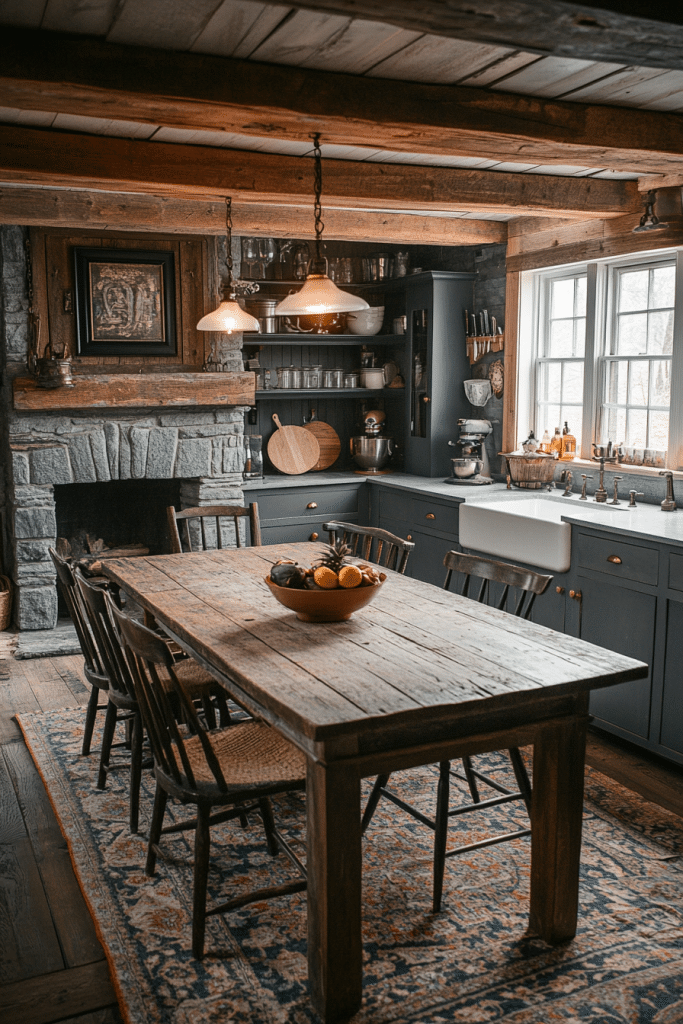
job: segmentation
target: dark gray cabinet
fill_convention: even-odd
[[[245,487],[245,502],[257,502],[259,509],[263,544],[320,540],[326,544],[329,536],[322,529],[322,523],[331,520],[339,520],[352,523],[367,523],[367,498],[365,481],[324,485],[307,484],[302,481],[301,486],[276,488]]]
[[[450,549],[460,550],[458,543],[458,504],[441,500],[430,496],[420,495],[397,488],[372,484],[370,488],[370,524],[385,529],[401,537],[413,540],[416,546],[408,562],[407,575],[441,587],[445,579],[444,556]]]

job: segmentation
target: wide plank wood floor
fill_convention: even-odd
[[[13,717],[18,712],[85,705],[89,693],[79,657],[61,657],[16,661],[11,652],[11,634],[0,634],[0,1021],[13,1024],[122,1024],[105,957],[72,869],[68,851],[41,781]],[[590,734],[586,759],[592,766],[656,803],[683,816],[683,772],[601,734]]]

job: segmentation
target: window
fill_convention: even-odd
[[[683,449],[683,419],[676,411],[683,403],[683,379],[677,388],[675,365],[683,353],[683,315],[683,308],[678,315],[680,341],[676,342],[676,305],[683,306],[683,250],[605,261],[524,275],[522,296],[523,324],[526,312],[532,325],[525,342],[524,330],[520,330],[520,358],[526,344],[532,370],[528,395],[523,384],[520,388],[520,414],[526,397],[537,438],[566,422],[577,439],[577,451],[585,458],[592,456],[591,442],[624,444],[627,462],[677,468]],[[520,434],[524,429],[524,416],[520,416]]]
[[[555,427],[567,423],[580,445],[582,419],[586,322],[586,272],[578,274],[545,278],[543,282],[542,312],[536,375],[537,403],[536,429],[538,438],[547,428],[552,435]]]

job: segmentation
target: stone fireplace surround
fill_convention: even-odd
[[[26,230],[20,227],[0,228],[1,292],[2,418],[0,422],[0,445],[3,473],[0,482],[4,524],[5,565],[15,585],[14,621],[21,630],[51,629],[56,625],[58,604],[54,570],[48,549],[56,543],[57,529],[54,487],[58,485],[126,480],[180,479],[182,507],[222,503],[243,504],[242,475],[244,464],[244,407],[230,406],[187,408],[103,409],[52,413],[48,411],[18,411],[13,407],[12,381],[26,373],[28,331],[25,247]],[[241,336],[234,336],[231,369],[242,371]]]

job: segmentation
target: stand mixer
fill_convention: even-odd
[[[446,478],[445,482],[453,484],[480,485],[493,483],[490,473],[489,461],[485,446],[485,440],[492,430],[492,425],[490,421],[483,419],[459,419],[458,424],[460,435],[457,441],[448,441],[449,446],[460,447],[461,456],[451,459],[452,467],[452,477]]]
[[[394,450],[393,438],[382,435],[386,415],[380,410],[371,410],[363,416],[364,434],[351,437],[350,442],[351,455],[359,468],[354,472],[368,475],[391,472],[384,468],[388,462]]]

